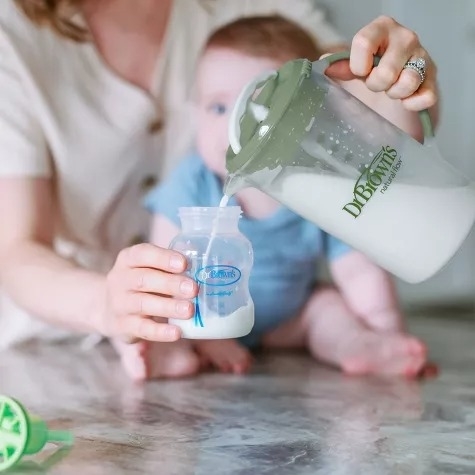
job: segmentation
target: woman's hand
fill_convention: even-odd
[[[339,62],[331,66],[327,72],[333,78],[347,80],[356,77],[364,78],[368,88],[375,92],[385,92],[391,99],[401,99],[403,105],[407,110],[418,111],[432,107],[438,100],[437,79],[437,69],[427,52],[421,45],[417,34],[401,25],[392,18],[385,16],[381,16],[360,30],[352,39],[350,62]],[[421,85],[419,73],[410,69],[403,69],[407,61],[423,58],[426,62],[426,77]],[[377,67],[373,67],[373,59],[375,55],[381,56],[381,61]]]
[[[194,305],[188,300],[195,297],[198,291],[196,283],[191,279],[180,274],[186,270],[186,258],[180,253],[155,246],[151,244],[141,244],[125,249],[121,252],[106,279],[106,295],[103,303],[101,329],[103,334],[132,342],[140,339],[163,342],[177,341],[181,336],[180,328],[166,323],[154,321],[156,317],[187,319],[193,315]]]

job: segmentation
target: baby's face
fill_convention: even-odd
[[[211,48],[205,52],[200,62],[197,80],[198,95],[197,106],[197,143],[198,151],[209,168],[220,177],[226,176],[225,155],[229,145],[228,138],[228,121],[235,102],[243,87],[258,75],[266,70],[279,68],[283,62],[267,58],[257,58],[226,48]]]

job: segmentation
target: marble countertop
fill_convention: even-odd
[[[23,463],[12,473],[47,473],[70,475],[129,474],[199,475],[320,474],[356,475],[411,474],[475,474],[475,324],[467,321],[417,318],[412,325],[414,331],[428,342],[433,359],[441,364],[441,374],[437,379],[421,383],[370,378],[348,378],[331,369],[319,366],[305,356],[276,354],[260,357],[251,375],[244,377],[211,374],[188,380],[150,383],[145,385],[133,384],[124,376],[108,344],[85,354],[70,344],[48,347],[29,346],[19,351],[2,354],[0,360],[0,392],[18,398],[33,412],[42,416],[52,429],[71,429],[77,439],[72,450],[58,453],[48,449],[32,460]]]

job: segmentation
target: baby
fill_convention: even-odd
[[[389,276],[365,257],[297,215],[256,189],[244,189],[230,199],[230,205],[240,205],[243,211],[240,228],[253,245],[255,261],[250,281],[250,291],[254,301],[256,322],[251,335],[239,340],[189,341],[184,339],[176,343],[140,343],[123,349],[122,358],[128,373],[135,379],[184,376],[196,373],[206,364],[225,372],[243,373],[251,364],[251,349],[255,347],[289,349],[307,348],[315,358],[340,368],[348,374],[380,374],[416,376],[426,362],[426,349],[421,342],[405,333],[394,286]],[[240,91],[252,79],[267,69],[277,69],[287,61],[298,58],[318,59],[320,53],[311,37],[298,26],[280,17],[255,17],[238,20],[219,29],[208,40],[198,66],[197,83],[197,152],[183,160],[170,177],[148,196],[146,205],[153,214],[152,242],[165,248],[179,231],[178,208],[184,206],[217,206],[222,196],[225,174],[225,154],[228,146],[227,129],[229,115]],[[324,285],[316,282],[318,260],[321,255],[327,259],[334,285]]]

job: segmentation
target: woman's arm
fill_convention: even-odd
[[[0,221],[2,225],[0,229],[0,285],[18,304],[29,312],[52,323],[87,332],[98,331],[100,318],[98,314],[99,302],[105,291],[105,276],[82,270],[70,262],[59,257],[52,250],[54,219],[52,188],[49,179],[0,178]]]
[[[191,317],[193,309],[188,300],[196,295],[196,284],[191,280],[179,275],[186,268],[186,262],[181,254],[146,244],[126,249],[120,253],[112,270],[105,276],[82,269],[55,254],[52,248],[54,225],[54,197],[52,185],[49,179],[33,178],[0,178],[0,285],[18,304],[32,314],[49,322],[79,331],[89,332],[96,331],[108,336],[121,337],[132,341],[139,338],[160,341],[174,341],[180,337],[179,329],[171,325],[157,323],[147,317],[156,316],[187,318]],[[171,299],[164,296],[177,297]]]

